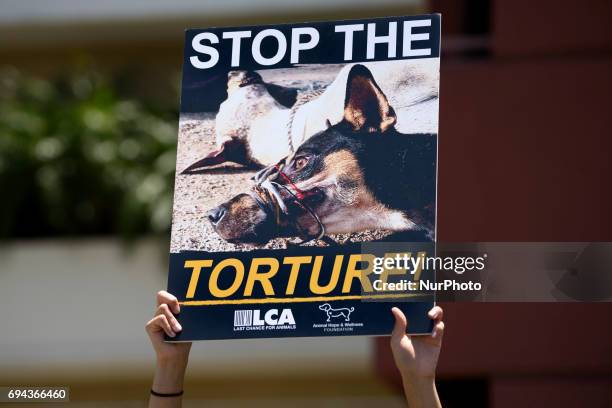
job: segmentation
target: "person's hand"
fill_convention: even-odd
[[[401,374],[406,399],[410,408],[440,408],[441,404],[437,392],[435,384],[435,374],[444,331],[443,312],[441,308],[437,306],[428,311],[428,315],[434,322],[432,334],[424,336],[410,336],[406,334],[408,323],[404,314],[398,307],[391,308],[395,319],[395,325],[391,337],[391,347],[395,363]]]
[[[164,333],[170,337],[175,337],[182,329],[178,321],[173,314],[180,314],[180,306],[176,297],[165,291],[161,291],[157,293],[157,308],[154,316],[146,325],[146,330],[150,338],[158,360],[163,362],[187,360],[189,354],[191,343],[168,343],[164,341]]]
[[[180,306],[176,297],[165,291],[160,291],[157,295],[157,308],[154,316],[146,325],[146,329],[156,354],[157,360],[154,382],[153,383],[153,390],[160,393],[174,393],[182,391],[184,375],[188,360],[191,342],[169,343],[164,341],[164,333],[171,337],[175,337],[182,329],[174,315],[180,313]]]
[[[439,306],[436,306],[428,312],[428,317],[434,320],[433,330],[431,335],[408,336],[406,332],[409,324],[403,312],[397,307],[391,308],[395,319],[395,325],[391,337],[391,348],[396,365],[403,377],[407,376],[421,378],[434,378],[441,347],[444,330],[443,311]]]

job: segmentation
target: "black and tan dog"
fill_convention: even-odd
[[[258,174],[254,188],[236,196],[225,203],[209,211],[208,216],[216,232],[228,242],[263,244],[274,238],[284,236],[300,236],[305,240],[319,238],[327,234],[346,233],[374,229],[397,231],[421,230],[431,239],[434,231],[436,177],[436,134],[402,134],[395,130],[396,114],[368,69],[362,65],[355,65],[350,70],[347,82],[343,120],[306,140],[295,152],[275,166],[270,166]]]

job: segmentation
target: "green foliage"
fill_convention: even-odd
[[[19,237],[119,234],[128,237],[147,233],[168,231],[170,223],[176,151],[176,111],[155,107],[123,92],[117,81],[91,71],[73,73],[66,77],[47,80],[25,76],[12,68],[0,72],[0,238]]]

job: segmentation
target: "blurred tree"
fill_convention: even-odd
[[[177,116],[176,108],[154,106],[121,90],[119,77],[111,78],[91,70],[75,70],[70,75],[48,80],[23,75],[16,69],[6,68],[0,74],[0,238],[121,234],[125,237],[167,231],[170,225],[173,181],[176,154]]]

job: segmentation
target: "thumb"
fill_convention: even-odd
[[[395,319],[395,324],[391,336],[392,341],[398,341],[402,339],[406,334],[408,323],[406,317],[402,311],[396,307],[392,307],[391,311]]]

